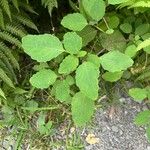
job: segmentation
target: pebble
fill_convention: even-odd
[[[112,127],[112,131],[114,132],[118,132],[119,131],[118,128],[119,127],[113,126]]]

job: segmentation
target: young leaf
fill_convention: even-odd
[[[138,26],[135,30],[135,35],[139,35],[140,36],[148,32],[150,27],[150,24],[146,23],[148,24],[142,24]]]
[[[112,72],[114,73],[110,72],[107,72],[102,75],[102,78],[107,81],[112,82],[114,82],[118,80],[122,77],[123,73],[122,71],[120,72]]]
[[[67,103],[71,101],[70,91],[70,87],[68,83],[64,80],[65,81],[58,81],[55,86],[55,95],[56,99],[57,99],[61,102],[67,102]]]
[[[87,61],[92,63],[98,68],[100,68],[100,59],[97,55],[93,54],[90,54],[90,52],[87,56]]]
[[[78,35],[76,34],[78,33],[72,32],[67,32],[64,36],[64,41],[63,39],[64,46],[67,52],[71,54],[77,54],[80,50],[82,47],[82,38]]]
[[[120,29],[125,33],[131,33],[132,31],[132,27],[129,23],[125,23],[120,25]]]
[[[89,16],[94,20],[98,21],[101,20],[105,13],[105,2],[102,0],[82,0],[82,4],[84,8],[84,9],[88,16]]]
[[[148,110],[144,110],[146,111],[143,111],[137,114],[137,115],[134,121],[136,125],[140,125],[138,126],[144,125],[148,125],[150,122],[150,111]]]
[[[69,74],[74,71],[75,71],[78,65],[79,65],[79,61],[78,58],[72,55],[70,55],[66,57],[60,65],[58,72],[61,74]]]
[[[113,29],[117,28],[120,22],[118,17],[116,15],[114,16],[115,15],[111,16],[108,20],[108,23],[109,27]]]
[[[133,65],[133,60],[128,56],[118,51],[113,51],[109,52],[100,57],[100,61],[103,68],[108,71],[111,72],[119,72],[123,70],[125,70]]]
[[[82,126],[86,124],[88,122],[89,122],[94,112],[94,101],[90,99],[80,92],[79,93],[75,93],[77,94],[73,97],[71,105],[72,116],[74,123],[78,126]]]
[[[133,57],[136,55],[137,51],[137,49],[135,45],[133,44],[131,45],[130,45],[126,48],[125,53],[127,55],[132,58]]]
[[[42,35],[28,35],[22,38],[22,46],[24,50],[28,55],[32,57],[32,59],[37,60],[39,62],[44,62],[49,61],[54,58],[61,54],[64,50],[62,44],[57,37],[54,36],[49,34],[44,34]]]
[[[61,24],[62,25],[66,28],[67,28],[74,31],[80,31],[88,24],[87,21],[82,14],[78,13],[72,13],[74,14],[69,14],[62,19]]]
[[[142,42],[138,45],[137,50],[138,51],[149,46],[150,46],[150,38],[148,39],[147,39]],[[145,51],[148,53],[150,53],[150,49],[149,49]]]
[[[76,78],[76,83],[82,93],[83,93],[88,97],[93,100],[97,99],[98,95],[99,86],[98,85],[99,70],[95,65],[90,62],[85,62],[79,66],[76,71],[76,75],[75,80]]]
[[[70,75],[69,74],[66,78],[66,81],[70,86],[74,84],[75,83],[75,79]]]
[[[134,100],[139,102],[143,100],[147,97],[147,93],[146,89],[137,88],[133,88],[129,90],[129,95],[134,98]]]
[[[42,89],[47,88],[51,85],[56,81],[57,75],[51,70],[49,69],[45,70],[47,69],[43,69],[41,70],[35,74],[30,78],[30,82],[32,85],[33,86],[37,88],[38,88]]]
[[[79,54],[78,52],[77,57],[84,57],[87,53],[87,51],[79,51]]]

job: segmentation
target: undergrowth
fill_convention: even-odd
[[[0,57],[0,75],[1,81],[0,96],[2,118],[0,121],[0,128],[15,127],[15,132],[17,139],[16,149],[21,146],[22,141],[35,137],[35,144],[37,139],[44,139],[55,135],[55,128],[66,120],[71,120],[71,126],[82,127],[92,120],[91,119],[96,109],[97,101],[100,102],[101,98],[106,95],[109,105],[116,104],[119,98],[117,90],[118,85],[136,101],[141,103],[143,100],[149,107],[150,89],[149,85],[150,75],[149,61],[150,47],[150,4],[149,0],[88,0],[74,1],[70,0],[64,2],[53,0],[41,0],[35,2],[15,0],[14,1],[2,0],[0,10]],[[150,110],[139,113],[135,119],[135,124],[146,127],[147,136],[150,140]],[[46,12],[45,19],[49,18],[49,32],[42,33],[37,27],[43,27],[40,21],[43,16],[39,16],[35,10],[40,7],[39,14],[43,14],[41,6],[46,7]],[[76,145],[69,140],[66,145],[67,149],[70,147],[75,149]],[[132,87],[128,89],[127,82],[132,83]],[[78,145],[82,147],[79,139]]]

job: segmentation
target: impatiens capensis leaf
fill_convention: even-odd
[[[85,96],[91,99],[96,100],[98,97],[99,84],[98,86],[99,69],[92,63],[90,62],[85,62],[79,66],[76,71],[76,77],[75,75],[76,83],[76,84],[79,88],[82,93],[86,95]]]
[[[62,25],[66,28],[67,28],[74,31],[80,31],[88,24],[87,21],[82,14],[78,13],[72,13],[74,14],[69,14],[62,19],[61,24]]]
[[[30,82],[32,85],[33,86],[40,89],[44,89],[47,88],[55,82],[57,78],[57,76],[52,70],[48,69],[43,69],[41,70],[35,74],[30,78]]]
[[[76,54],[81,50],[82,46],[82,38],[75,32],[67,32],[64,36],[64,40],[63,41],[66,52],[67,52],[71,54]]]
[[[85,11],[87,15],[91,17],[93,20],[98,21],[102,19],[105,13],[105,6],[106,8],[105,3],[103,0],[82,0],[82,4]]]
[[[44,34],[42,35],[28,35],[22,38],[22,46],[25,52],[33,59],[39,62],[44,62],[49,61],[54,58],[55,58],[63,52],[64,52],[64,50],[62,44],[57,37],[50,34]]]
[[[71,101],[70,90],[70,86],[66,80],[62,80],[64,81],[58,81],[55,86],[55,93],[54,91],[55,95],[55,98],[61,102],[63,102],[70,103]]]
[[[58,72],[61,74],[69,74],[74,71],[75,71],[78,65],[79,65],[79,61],[78,58],[72,55],[70,55],[66,57],[65,58],[60,65]]]
[[[143,111],[137,114],[137,115],[134,121],[136,125],[140,125],[138,126],[150,124],[150,111],[148,110],[144,110],[146,111]]]
[[[108,71],[111,72],[119,72],[125,70],[133,65],[133,60],[128,56],[118,51],[112,51],[110,52],[109,52],[100,57],[100,61],[103,68]]]
[[[94,112],[94,101],[90,99],[80,92],[78,93],[76,93],[73,98],[72,100],[71,107],[72,116],[74,123],[78,126],[82,126],[86,124],[88,122],[89,122]]]
[[[135,99],[133,100],[140,102],[146,98],[147,96],[147,90],[145,89],[137,88],[133,88],[129,90],[129,95]]]
[[[123,71],[119,72],[113,72],[113,73],[111,72],[107,72],[102,75],[102,78],[107,81],[111,82],[115,82],[121,78],[123,74]]]

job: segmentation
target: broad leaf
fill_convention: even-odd
[[[30,78],[30,82],[32,85],[33,86],[37,88],[38,88],[42,89],[47,88],[51,85],[56,81],[57,75],[51,70],[49,69],[45,70],[47,69],[43,69],[41,70],[35,74]]]
[[[78,13],[72,13],[74,14],[69,14],[62,19],[61,23],[64,27],[74,31],[80,31],[88,24],[86,20],[82,14]]]
[[[98,69],[100,66],[100,57],[96,56],[98,55],[92,54],[89,53],[87,56],[87,61],[93,63]]]
[[[147,97],[147,93],[146,89],[137,88],[133,88],[129,90],[129,95],[134,98],[134,100],[139,102],[143,100]]]
[[[82,37],[82,42],[83,44],[81,45],[85,46],[94,39],[97,33],[97,30],[95,29],[91,26],[86,26],[84,29],[79,32],[76,33],[81,37]]]
[[[150,123],[150,111],[148,110],[144,110],[146,111],[143,111],[137,114],[137,115],[134,121],[135,123],[136,124],[140,126],[142,125],[146,125]]]
[[[100,34],[100,42],[103,48],[105,48],[105,49],[110,51],[115,50],[124,51],[126,47],[126,40],[120,31],[116,30],[114,33],[109,35],[105,33]]]
[[[118,19],[117,15],[113,16],[115,15],[109,17],[111,18],[108,18],[108,23],[109,27],[113,29],[117,28],[120,22],[119,17]]]
[[[65,34],[64,37],[64,41],[63,39],[64,46],[67,52],[71,54],[77,54],[80,50],[82,47],[82,38],[78,35],[76,34],[78,33],[73,32],[69,32]]]
[[[102,75],[102,78],[107,81],[112,82],[114,82],[118,80],[122,77],[123,73],[122,71],[120,72],[112,72],[114,73],[110,72],[107,72]]]
[[[99,70],[95,65],[90,62],[85,62],[79,66],[76,71],[76,75],[75,80],[76,78],[76,84],[79,88],[81,92],[85,94],[85,95],[91,99],[95,100],[96,98],[97,100],[99,87],[98,85],[99,81],[98,80],[99,74]]]
[[[82,4],[85,11],[87,15],[91,17],[92,19],[97,21],[101,20],[105,13],[105,2],[102,0],[82,0]]]
[[[67,83],[64,79],[63,81],[59,81],[55,84],[57,85],[53,85],[55,86],[55,93],[54,91],[55,95],[55,98],[59,100],[61,102],[67,102],[67,103],[71,101],[70,91],[70,87],[68,83],[68,81]]]
[[[113,51],[109,52],[100,57],[101,64],[104,69],[110,72],[119,72],[125,70],[133,65],[133,60],[128,56],[118,51]]]
[[[66,78],[66,82],[71,86],[71,85],[75,84],[75,79],[70,75],[69,74]]]
[[[90,99],[80,92],[78,93],[73,97],[71,105],[72,116],[74,123],[78,126],[82,126],[86,124],[88,122],[89,122],[94,112],[94,101]]]
[[[132,31],[132,27],[129,23],[125,23],[120,25],[120,29],[125,33],[131,33]]]
[[[70,55],[66,57],[60,65],[58,72],[61,74],[69,74],[74,71],[75,71],[79,63],[79,62],[78,58],[72,55]]]
[[[148,32],[150,28],[150,24],[146,23],[148,24],[142,24],[138,26],[135,30],[135,35],[139,35],[139,36],[144,34]]]
[[[127,55],[130,57],[134,57],[136,55],[137,51],[137,49],[135,45],[133,44],[131,45],[130,45],[126,48],[125,53]]]
[[[62,44],[57,37],[54,36],[49,34],[44,34],[42,35],[28,35],[22,38],[22,46],[25,52],[33,59],[38,61],[39,62],[44,62],[49,61],[54,58],[61,54],[64,50]]]

